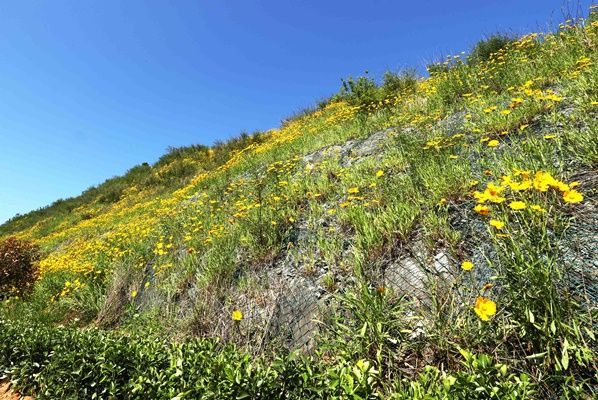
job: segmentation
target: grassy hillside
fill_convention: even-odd
[[[448,398],[591,398],[596,395],[597,239],[596,187],[598,92],[597,68],[598,22],[591,16],[587,21],[563,23],[557,32],[516,38],[496,37],[480,42],[469,56],[453,56],[429,67],[430,77],[418,78],[412,73],[387,74],[379,84],[367,77],[346,80],[341,91],[332,98],[283,122],[279,128],[238,138],[216,146],[173,149],[153,166],[142,165],[79,196],[11,220],[0,227],[0,237],[31,240],[40,246],[39,277],[32,292],[8,292],[0,309],[0,368],[20,388],[41,398]]]

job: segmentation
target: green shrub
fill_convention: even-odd
[[[38,261],[39,255],[37,246],[31,242],[11,237],[0,243],[0,298],[13,295],[19,295],[30,291],[38,275],[36,263]]]
[[[422,373],[414,380],[404,380],[398,383],[394,393],[390,398],[396,400],[428,400],[439,399],[471,400],[478,399],[482,400],[491,399],[529,399],[535,393],[534,386],[529,376],[525,374],[515,374],[509,371],[507,365],[499,363],[494,364],[488,355],[482,354],[477,355],[461,350],[461,354],[466,358],[463,362],[464,370],[451,373],[442,372],[438,368],[430,366],[425,367]]]
[[[515,40],[513,37],[505,34],[494,34],[485,39],[479,41],[473,48],[467,59],[469,64],[477,64],[477,63],[489,60],[492,55],[505,48],[507,45]]]
[[[417,86],[418,78],[416,71],[413,69],[408,69],[397,73],[389,71],[385,72],[383,76],[383,82],[381,88],[384,93],[385,97],[400,94],[410,94],[415,92]]]
[[[370,76],[361,76],[355,79],[351,77],[342,80],[342,86],[340,92],[336,95],[336,99],[347,101],[349,104],[357,106],[370,104],[379,100],[380,96],[377,83]]]

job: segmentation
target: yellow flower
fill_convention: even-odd
[[[538,171],[535,175],[533,183],[534,188],[539,191],[544,192],[548,190],[550,186],[557,187],[559,186],[559,182],[551,176],[549,172]]]
[[[487,215],[490,213],[491,209],[489,206],[481,205],[483,204],[479,204],[474,207],[474,211],[482,215]]]
[[[500,194],[504,189],[504,187],[496,185],[492,183],[488,183],[486,188],[484,192],[475,191],[474,196],[478,203],[484,203],[488,201],[495,203],[501,203],[505,201],[505,198],[500,196]]]
[[[491,300],[485,297],[479,296],[478,295],[474,309],[477,315],[484,321],[488,321],[496,312],[496,304]]]
[[[376,173],[376,177],[378,177],[378,178],[383,176],[384,175],[384,171],[382,170],[378,170]]]
[[[526,203],[522,201],[514,201],[510,203],[509,206],[512,210],[521,210],[526,208]]]
[[[135,298],[136,297],[138,293],[137,290],[133,290],[131,293],[131,298]]]
[[[578,203],[582,201],[583,201],[583,196],[579,191],[575,190],[569,190],[564,193],[563,196],[564,201],[568,203]]]
[[[505,109],[506,110],[502,110],[501,113],[503,115],[509,115],[511,112],[511,110]]]
[[[542,207],[538,205],[531,205],[530,208],[535,211],[542,212],[547,212],[545,211],[547,210]]]
[[[488,147],[495,147],[499,145],[499,141],[495,139],[494,140],[490,140],[487,144]]]
[[[502,221],[493,219],[491,220],[490,220],[489,224],[498,230],[502,230],[503,229],[505,224]]]
[[[471,270],[474,266],[474,264],[470,261],[468,260],[466,260],[462,262],[461,267],[464,271],[468,271]]]
[[[556,137],[556,135],[552,134],[550,135],[544,135],[544,139],[548,140],[553,139],[557,138]]]
[[[357,187],[352,187],[348,189],[348,193],[350,194],[354,194],[359,193],[359,188]]]
[[[241,321],[243,318],[243,313],[239,310],[234,310],[231,316],[233,321]]]

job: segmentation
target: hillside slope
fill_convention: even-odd
[[[205,398],[522,398],[535,397],[591,398],[596,389],[597,229],[596,186],[598,92],[597,67],[598,22],[592,20],[564,25],[555,33],[529,35],[503,43],[490,54],[467,58],[456,56],[430,67],[430,78],[415,79],[411,74],[388,75],[381,86],[366,78],[348,80],[339,95],[267,132],[247,135],[212,148],[199,146],[174,150],[154,166],[143,165],[80,196],[10,221],[0,227],[0,235],[33,241],[41,247],[40,275],[32,292],[6,297],[0,312],[0,368],[26,393],[31,391],[41,398]]]

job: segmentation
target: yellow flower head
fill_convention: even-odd
[[[542,212],[546,212],[546,209],[545,209],[539,205],[531,205],[530,208],[535,211]]]
[[[557,187],[558,185],[558,181],[552,177],[551,173],[540,171],[538,171],[535,175],[533,183],[534,188],[539,191],[544,192],[548,190],[550,186]]]
[[[490,140],[487,144],[488,147],[495,147],[499,145],[499,141],[495,139],[494,140]]]
[[[348,193],[350,194],[354,194],[359,193],[359,188],[357,187],[352,187],[348,189]]]
[[[568,203],[578,203],[582,201],[583,201],[583,196],[579,191],[575,190],[569,190],[564,193],[563,196],[564,201]]]
[[[512,210],[522,210],[526,208],[526,203],[522,201],[514,201],[510,203],[509,206]]]
[[[231,316],[233,321],[241,321],[243,318],[243,313],[239,310],[234,310]]]
[[[484,216],[489,214],[491,210],[492,209],[488,206],[482,205],[483,204],[479,204],[474,207],[474,211]]]
[[[490,220],[489,224],[498,230],[502,230],[503,229],[505,224],[502,221],[493,219],[491,220]]]
[[[488,321],[496,312],[496,304],[491,300],[485,297],[480,296],[476,298],[476,303],[474,309],[477,315],[484,321]]]
[[[468,271],[471,270],[474,266],[474,264],[470,261],[468,260],[466,260],[462,262],[461,267],[464,271]]]
[[[378,177],[378,178],[383,176],[384,175],[384,171],[382,170],[378,170],[376,173],[376,177]]]

